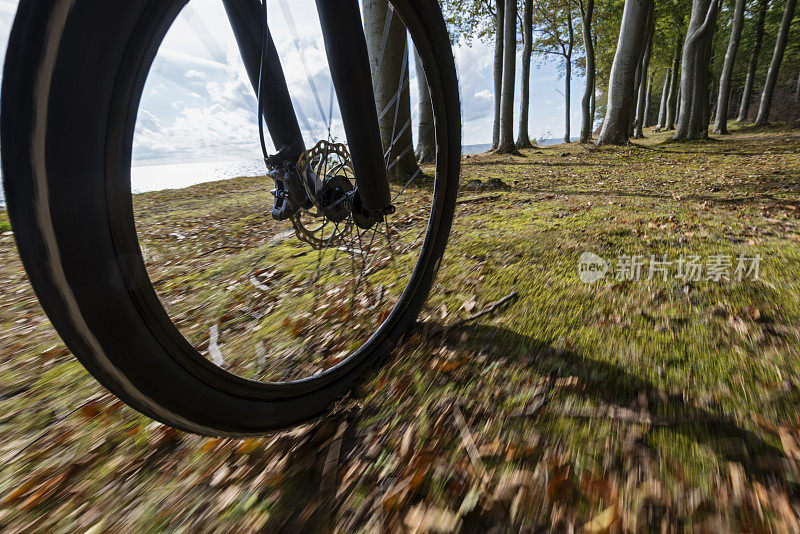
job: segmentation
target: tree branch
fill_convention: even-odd
[[[718,0],[712,0],[708,10],[704,21],[700,28],[695,30],[690,38],[690,41],[693,42],[701,37],[708,31],[711,26],[711,22],[714,17],[717,8]]]

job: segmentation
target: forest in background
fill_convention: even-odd
[[[626,144],[630,138],[641,138],[645,127],[674,131],[674,139],[696,139],[708,137],[709,132],[725,134],[728,120],[765,124],[771,119],[785,121],[796,119],[800,102],[800,44],[796,0],[673,0],[658,3],[651,0],[525,0],[508,3],[501,0],[441,0],[453,42],[489,41],[494,43],[494,113],[493,148],[505,153],[530,146],[529,123],[537,118],[528,116],[531,66],[548,58],[558,60],[564,81],[565,117],[564,142],[570,142],[570,92],[582,90],[580,141],[602,144]],[[520,87],[516,87],[515,59],[521,51]],[[575,73],[584,75],[585,87],[571,87]],[[520,92],[519,109],[514,109],[514,93]]]

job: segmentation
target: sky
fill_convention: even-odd
[[[260,153],[256,119],[257,102],[246,75],[220,0],[192,0],[179,16],[162,43],[146,84],[139,111],[134,142],[134,162],[216,161],[258,157]],[[327,118],[332,94],[324,48],[313,0],[269,1],[269,20],[304,135],[308,145],[325,136],[329,124],[335,136],[344,137],[334,98],[332,119]],[[454,50],[459,78],[462,108],[463,145],[482,144],[491,142],[493,106],[493,43],[474,42],[471,47],[459,45]],[[531,74],[531,107],[529,132],[532,138],[564,136],[564,80],[558,76],[558,62],[534,58]],[[4,58],[6,44],[18,0],[0,0],[0,43]],[[584,81],[576,76],[572,83],[572,134],[577,135],[580,125],[580,100]],[[297,31],[292,33],[281,5],[288,5]],[[519,79],[516,80],[515,124],[519,105]],[[416,73],[412,63],[410,88],[416,88]],[[415,118],[416,91],[412,90],[412,114]],[[521,70],[517,59],[517,78]]]

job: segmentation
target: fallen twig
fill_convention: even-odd
[[[457,206],[459,204],[475,203],[492,200],[497,200],[503,196],[500,194],[492,194],[494,195],[477,196],[460,199],[456,201]]]
[[[230,245],[232,246],[225,246],[217,247],[202,253],[197,256],[199,257],[203,257],[218,251],[225,250],[240,250],[246,248],[242,246],[236,246]]]
[[[554,395],[551,380],[547,379],[545,382],[545,387],[540,398],[531,406],[511,415],[511,417],[533,417],[537,416],[544,406],[551,400]]]
[[[647,413],[641,413],[627,408],[610,405],[605,405],[597,408],[567,409],[557,413],[565,417],[589,419],[607,418],[623,423],[649,425],[650,426],[668,426],[667,421],[655,420]]]
[[[462,443],[466,449],[471,462],[481,480],[487,479],[488,475],[484,464],[481,458],[468,427],[462,413],[457,404],[453,405],[454,418],[459,428],[462,438]]]
[[[339,426],[328,451],[322,473],[322,477],[321,487],[324,494],[332,495],[335,488],[339,464],[341,450],[343,437],[348,425],[347,420],[344,420]]]
[[[87,400],[73,409],[59,416],[47,425],[47,427],[36,436],[16,451],[11,454],[7,459],[2,459],[4,465],[8,464],[16,459],[27,450],[46,436],[50,431],[52,427],[68,418],[69,417],[86,406],[101,399],[104,395],[94,395]]]
[[[461,326],[469,322],[490,314],[496,311],[514,300],[518,297],[518,292],[515,290],[510,293],[499,300],[492,303],[480,311],[465,318],[456,321],[449,325],[443,326],[431,332],[430,335],[437,335],[446,332],[451,329]]]

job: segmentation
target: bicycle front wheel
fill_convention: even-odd
[[[269,217],[270,186],[265,177],[236,182],[235,190],[247,190],[249,207],[226,218],[195,190],[185,194],[197,201],[192,209],[158,210],[143,197],[131,196],[131,170],[140,132],[147,129],[141,107],[169,33],[198,1],[128,0],[37,0],[21,3],[10,38],[2,91],[2,156],[8,208],[23,262],[46,313],[73,353],[105,387],[138,410],[173,427],[208,435],[252,435],[293,425],[321,414],[392,350],[402,333],[416,318],[428,294],[446,246],[454,210],[460,163],[460,106],[455,66],[443,17],[435,0],[398,0],[364,3],[363,18],[380,16],[384,24],[366,24],[373,75],[376,98],[391,104],[378,109],[395,213],[374,225],[360,223],[346,202],[304,207],[288,221],[276,222]],[[347,139],[337,135],[333,96],[323,121],[301,120],[306,149],[297,164],[345,199],[354,186]],[[425,135],[422,121],[428,121],[436,144],[429,164],[407,165],[411,129]],[[397,106],[409,104],[412,74],[428,91],[430,117],[398,118]],[[382,59],[392,37],[405,44],[387,64]],[[192,239],[202,232],[220,237],[195,247]],[[169,237],[178,222],[193,235]],[[375,73],[396,68],[394,77]],[[312,85],[323,86],[315,71]],[[172,144],[182,141],[173,131]]]

